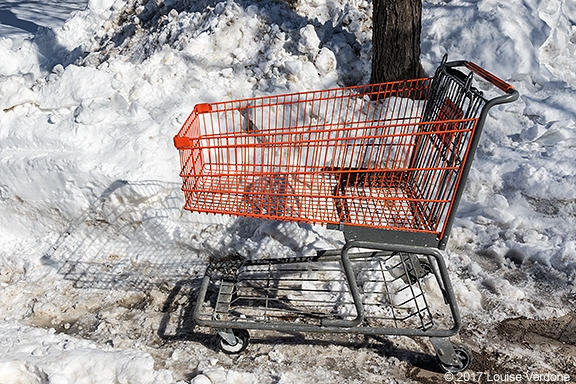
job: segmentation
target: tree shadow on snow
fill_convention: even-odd
[[[40,26],[33,22],[21,19],[9,9],[0,8],[0,24],[11,26],[25,31],[30,33],[34,35]]]
[[[80,48],[70,51],[59,43],[53,30],[49,28],[32,21],[21,18],[13,11],[19,9],[31,13],[41,11],[49,7],[46,13],[54,15],[53,18],[59,18],[55,15],[68,15],[77,7],[64,3],[52,3],[48,5],[40,1],[29,1],[23,0],[16,3],[9,3],[0,5],[0,24],[6,25],[29,33],[33,35],[32,41],[38,48],[38,57],[40,68],[46,71],[51,71],[56,64],[61,64],[64,66],[70,64],[83,55],[83,53]]]

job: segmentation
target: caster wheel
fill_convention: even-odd
[[[453,342],[452,344],[456,355],[461,364],[457,365],[448,365],[444,363],[438,358],[438,363],[443,371],[447,373],[455,373],[464,371],[469,368],[472,362],[473,357],[472,352],[469,347],[464,344]]]
[[[225,340],[220,336],[217,337],[217,345],[220,350],[225,353],[230,354],[236,354],[241,352],[245,350],[249,343],[249,332],[243,329],[234,329],[233,331],[236,341],[236,345],[231,345]]]

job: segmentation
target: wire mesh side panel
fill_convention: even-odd
[[[288,322],[305,325],[320,326],[323,319],[339,319],[350,320],[356,318],[357,314],[347,281],[337,261],[308,261],[300,259],[293,262],[276,263],[272,260],[233,266],[221,264],[210,269],[213,285],[202,308],[200,319],[209,320],[234,321],[240,328],[244,324],[260,324],[267,323],[280,324]],[[366,317],[361,327],[415,329],[427,330],[435,328],[434,319],[442,319],[449,310],[445,303],[435,274],[420,264],[430,265],[428,258],[418,259],[413,255],[399,254],[391,256],[354,259],[352,263],[358,286],[362,296]],[[442,328],[453,324],[438,324]]]
[[[335,224],[344,220],[336,208],[340,200],[341,173],[360,172],[367,174],[391,170],[399,172],[406,169],[413,153],[418,122],[421,118],[430,80],[421,79],[364,87],[354,87],[201,105],[201,111],[192,114],[178,136],[187,138],[185,148],[181,148],[183,187],[186,197],[186,208],[195,211],[238,215],[272,219]],[[371,207],[364,207],[364,214],[353,216],[358,225],[366,221],[381,227],[394,216],[389,208],[395,205],[388,202],[404,198],[399,185],[393,185],[389,192],[361,195],[362,200],[375,200],[372,206],[379,207],[375,215]],[[378,212],[389,211],[386,218]],[[373,215],[368,221],[366,215]]]

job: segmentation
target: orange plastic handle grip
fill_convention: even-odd
[[[472,62],[466,62],[465,66],[470,70],[477,74],[504,92],[508,93],[514,88],[509,84],[476,64]]]

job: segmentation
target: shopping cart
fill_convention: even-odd
[[[433,77],[412,80],[197,105],[173,141],[180,152],[185,208],[191,211],[323,225],[343,232],[346,242],[342,249],[319,251],[315,254],[298,257],[257,259],[233,254],[211,260],[202,282],[193,315],[196,324],[217,329],[219,347],[226,353],[239,353],[249,344],[249,330],[419,336],[429,337],[440,365],[446,371],[457,372],[468,368],[472,358],[471,352],[465,345],[448,340],[461,328],[461,318],[441,250],[445,248],[455,214],[488,111],[494,106],[516,100],[519,94],[513,87],[470,61],[447,62],[445,58]],[[478,87],[496,94],[489,98]]]

